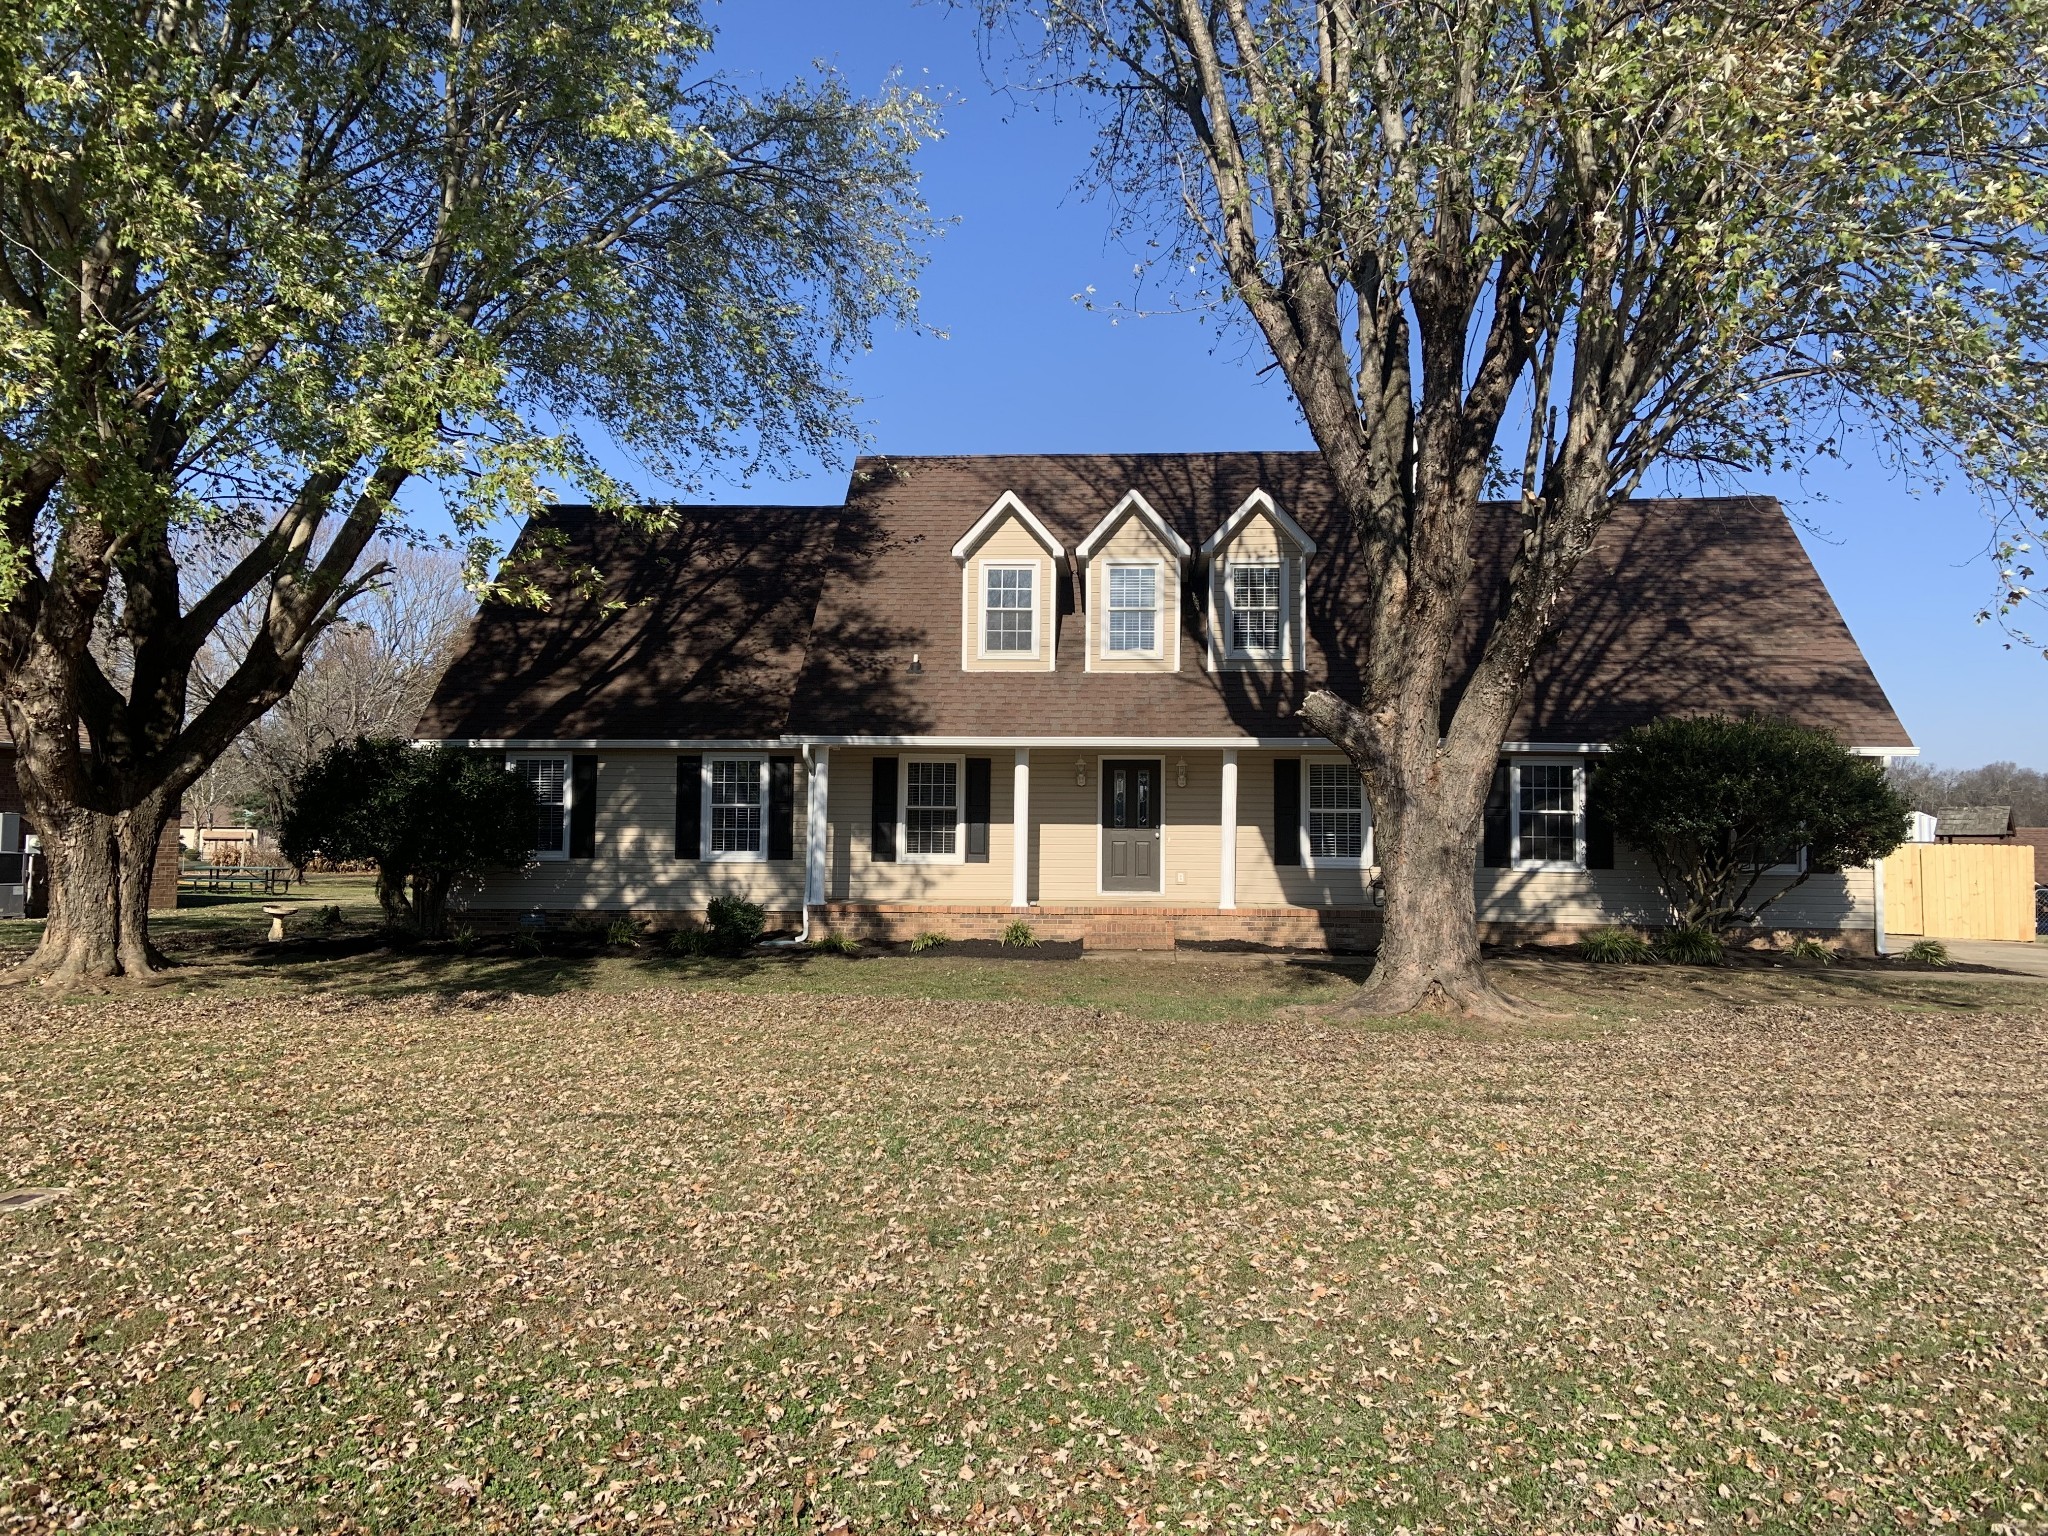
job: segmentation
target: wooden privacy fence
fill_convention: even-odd
[[[1908,843],[1883,860],[1883,928],[1888,935],[2031,942],[2035,936],[2034,851],[2030,846],[2011,844],[1934,844]]]

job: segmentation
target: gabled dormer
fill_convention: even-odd
[[[1200,551],[1207,573],[1207,663],[1209,670],[1263,670],[1302,671],[1304,664],[1304,605],[1307,561],[1316,554],[1317,544],[1261,489],[1248,497],[1203,544]]]
[[[1005,492],[953,547],[952,554],[962,567],[962,668],[967,671],[1050,671],[1055,667],[1057,584],[1065,548],[1014,492]]]
[[[1075,554],[1083,564],[1087,626],[1086,669],[1107,672],[1170,672],[1179,670],[1183,573],[1193,551],[1135,489],[1123,498],[1080,543]]]

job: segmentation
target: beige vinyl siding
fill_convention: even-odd
[[[1088,568],[1088,619],[1091,646],[1089,668],[1097,672],[1152,673],[1176,671],[1179,660],[1182,591],[1180,561],[1135,511],[1126,517],[1090,560]],[[1109,650],[1109,565],[1120,563],[1150,563],[1159,569],[1156,618],[1159,656],[1114,653]]]
[[[1174,906],[1214,906],[1219,899],[1220,859],[1221,752],[1110,752],[1042,749],[1033,753],[1032,803],[1038,838],[1033,873],[1033,898],[1042,905],[1154,902]],[[1162,884],[1160,892],[1117,892],[1104,896],[1099,886],[1101,763],[1106,757],[1121,760],[1157,759],[1162,765]],[[1086,785],[1075,784],[1076,758],[1085,763]],[[1188,784],[1178,785],[1176,764],[1185,757]]]
[[[1014,800],[1012,748],[977,753],[971,749],[923,754],[910,749],[880,753],[864,750],[834,749],[829,759],[828,822],[832,831],[825,878],[828,901],[964,904],[1008,903],[1011,896]],[[879,755],[901,758],[923,755],[991,758],[990,858],[986,863],[876,863],[872,856],[873,759]],[[901,771],[899,766],[898,811],[901,815]]]
[[[1274,762],[1284,756],[1303,760],[1328,754],[1245,751],[1240,753],[1238,791],[1237,906],[1359,907],[1366,904],[1371,869],[1281,865],[1275,864]]]
[[[971,672],[1035,672],[1052,670],[1057,647],[1055,569],[1047,551],[1015,515],[1006,515],[984,538],[964,563],[962,667]],[[1031,564],[1036,572],[1034,591],[1037,613],[1036,656],[982,656],[984,573],[988,566]]]
[[[1625,846],[1617,848],[1614,870],[1528,871],[1481,867],[1474,876],[1477,913],[1480,921],[1579,926],[1613,923],[1661,926],[1667,921],[1667,910],[1649,862]],[[1874,876],[1868,866],[1833,874],[1816,874],[1765,909],[1763,926],[1770,928],[1871,929],[1875,921]],[[1760,885],[1755,899],[1761,899],[1773,885]],[[1781,889],[1785,879],[1766,876]]]
[[[669,752],[599,753],[597,774],[596,849],[594,858],[540,861],[525,870],[488,876],[465,900],[478,910],[527,909],[621,911],[700,911],[713,896],[732,892],[774,911],[795,911],[802,906],[808,784],[800,753],[771,754],[795,756],[793,859],[761,862],[682,860],[675,859],[676,756]]]

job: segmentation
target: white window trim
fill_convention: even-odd
[[[540,762],[553,761],[562,764],[563,798],[562,803],[562,841],[558,850],[536,849],[533,856],[538,861],[567,861],[573,836],[574,775],[572,755],[560,753],[518,753],[509,755],[507,759],[508,770],[528,761]]]
[[[1516,871],[1535,872],[1581,872],[1587,870],[1587,771],[1585,761],[1577,758],[1531,757],[1517,759],[1509,765],[1509,808],[1510,868]],[[1526,860],[1520,857],[1521,796],[1520,779],[1523,768],[1537,766],[1567,766],[1573,771],[1574,803],[1575,858],[1571,861]]]
[[[966,772],[964,755],[936,754],[903,755],[899,760],[899,777],[897,801],[896,845],[898,862],[909,864],[964,864],[966,851],[965,822]],[[907,820],[909,767],[914,762],[949,762],[956,765],[955,788],[956,793],[954,850],[952,854],[913,853],[909,851]]]
[[[993,558],[971,561],[976,659],[987,661],[1020,661],[1041,659],[1047,586],[1046,561],[1026,558]],[[987,647],[987,572],[996,569],[1027,569],[1033,572],[1032,645],[1030,649],[990,651]]]
[[[1317,754],[1302,758],[1302,778],[1300,794],[1300,845],[1304,866],[1311,869],[1367,869],[1375,867],[1376,852],[1375,829],[1369,799],[1365,798],[1361,782],[1361,801],[1363,828],[1362,855],[1358,858],[1316,857],[1310,831],[1311,800],[1310,781],[1312,766],[1338,764],[1351,767],[1350,760],[1340,755]]]
[[[1096,584],[1100,603],[1100,624],[1097,638],[1099,647],[1098,659],[1109,661],[1137,659],[1164,659],[1167,603],[1166,566],[1162,559],[1141,557],[1117,557],[1099,561],[1103,576]],[[1110,591],[1113,585],[1107,573],[1119,567],[1134,568],[1150,568],[1155,572],[1154,593],[1154,646],[1145,650],[1113,649],[1110,644]]]
[[[700,853],[703,861],[709,863],[763,863],[767,862],[770,833],[770,771],[767,754],[751,752],[716,752],[704,754],[700,767]],[[761,813],[761,837],[759,851],[713,852],[712,803],[713,762],[720,761],[752,761],[760,765],[759,784],[759,805]]]
[[[1283,553],[1274,557],[1226,558],[1222,564],[1219,598],[1222,624],[1221,647],[1224,656],[1231,661],[1276,661],[1286,663],[1291,657],[1291,587],[1288,557]],[[1234,619],[1231,572],[1238,567],[1278,567],[1278,643],[1272,648],[1240,648],[1233,643]]]

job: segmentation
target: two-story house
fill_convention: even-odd
[[[563,541],[546,610],[487,606],[419,726],[419,736],[501,750],[543,800],[538,860],[469,894],[471,910],[631,913],[688,922],[726,890],[760,901],[786,929],[990,937],[1021,916],[1041,935],[1119,946],[1226,940],[1303,947],[1369,947],[1377,927],[1373,827],[1355,770],[1294,713],[1312,688],[1354,689],[1362,651],[1355,548],[1317,455],[1244,454],[862,458],[843,506],[686,508],[657,536],[569,507],[547,519]],[[1606,830],[1587,793],[1589,764],[1625,726],[1677,711],[1770,712],[1827,728],[1856,750],[1887,757],[1914,749],[1778,505],[1768,498],[1636,501],[1614,515],[1584,567],[1568,623],[1544,654],[1504,748],[1474,884],[1480,917],[1492,937],[1562,934],[1607,921],[1659,921],[1660,904],[1646,868]],[[1870,942],[1878,896],[1871,869],[1815,875],[1772,910],[1776,923]],[[1468,650],[1518,537],[1511,506],[1483,516]]]

